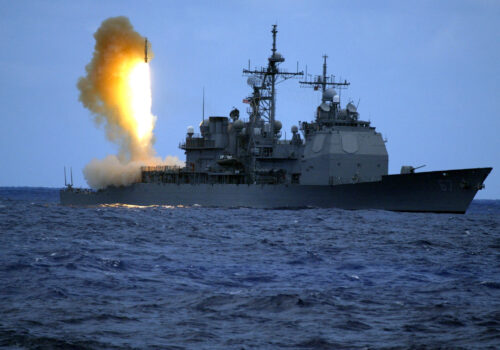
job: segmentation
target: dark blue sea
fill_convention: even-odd
[[[58,190],[39,188],[0,188],[0,347],[7,349],[273,349],[492,348],[500,348],[500,201],[474,201],[466,215],[398,213],[375,210],[351,211],[332,209],[279,210],[219,209],[196,207],[146,207],[104,206],[88,208],[64,207],[58,204]]]

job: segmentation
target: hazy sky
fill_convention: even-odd
[[[329,54],[329,72],[351,82],[350,88],[342,93],[343,105],[351,99],[360,106],[361,119],[368,120],[388,139],[390,173],[398,173],[402,165],[427,165],[426,170],[437,170],[493,166],[494,170],[486,182],[486,189],[479,192],[477,198],[500,198],[500,1],[473,0],[463,1],[147,1],[16,1],[0,0],[0,31],[2,40],[0,60],[0,102],[2,106],[0,148],[0,186],[42,186],[59,187],[63,185],[63,166],[72,166],[76,186],[86,185],[80,170],[93,158],[102,158],[118,149],[106,140],[103,129],[96,128],[89,113],[78,101],[77,81],[91,58],[94,44],[93,34],[105,18],[121,15],[128,16],[137,31],[151,40],[155,56],[151,63],[153,79],[153,112],[158,118],[155,132],[157,154],[185,157],[177,145],[184,138],[187,125],[198,126],[202,112],[202,88],[206,90],[206,115],[227,115],[234,105],[245,112],[242,100],[250,93],[242,73],[250,58],[252,67],[264,65],[271,49],[271,24],[278,24],[278,50],[287,59],[281,67],[296,70],[297,60],[302,70],[307,66],[309,73],[320,74],[323,54]],[[314,90],[301,88],[295,79],[278,85],[277,119],[282,121],[288,136],[291,125],[311,119],[320,97]]]

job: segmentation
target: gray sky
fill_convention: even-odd
[[[388,139],[390,173],[398,173],[402,164],[427,165],[425,171],[491,166],[495,169],[486,182],[486,189],[479,192],[477,198],[500,198],[500,88],[500,2],[495,0],[441,1],[143,1],[16,1],[0,0],[0,30],[3,48],[0,57],[0,102],[2,106],[0,148],[0,186],[40,186],[59,187],[63,185],[63,166],[73,166],[75,185],[86,186],[81,170],[92,158],[104,158],[107,154],[116,153],[116,146],[106,141],[103,129],[96,128],[89,113],[78,101],[77,81],[91,58],[94,44],[93,34],[105,18],[121,15],[129,17],[136,30],[151,40],[155,56],[151,63],[153,86],[153,112],[158,118],[155,132],[157,153],[162,156],[175,155],[183,160],[184,154],[178,147],[189,124],[197,127],[201,118],[202,87],[206,92],[206,115],[227,115],[234,105],[244,112],[246,107],[242,102],[249,92],[242,70],[250,58],[252,67],[265,64],[271,48],[271,24],[278,24],[278,50],[287,58],[282,67],[294,71],[298,60],[301,70],[307,65],[309,73],[320,74],[323,53],[329,54],[329,72],[351,82],[349,89],[342,92],[342,104],[352,100],[359,105],[361,119],[368,120]],[[288,136],[291,125],[312,119],[320,95],[312,90],[300,88],[297,80],[289,80],[278,86],[277,119],[282,121]]]

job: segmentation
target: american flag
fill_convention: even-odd
[[[250,100],[247,99],[243,99],[242,102],[248,104],[250,103]]]

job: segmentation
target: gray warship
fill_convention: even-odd
[[[229,207],[274,208],[307,208],[378,209],[396,211],[452,213],[464,213],[492,169],[488,167],[468,169],[416,172],[417,167],[402,166],[400,174],[388,175],[388,155],[382,135],[367,121],[361,120],[356,104],[349,102],[342,108],[338,91],[348,87],[349,83],[327,75],[327,56],[323,56],[323,73],[309,80],[307,75],[299,81],[302,86],[311,87],[321,93],[321,104],[316,108],[314,120],[291,127],[292,137],[288,140],[281,138],[282,123],[276,119],[276,84],[288,79],[304,77],[304,72],[287,72],[279,66],[286,60],[276,49],[277,28],[275,24],[272,28],[272,50],[266,66],[259,69],[243,69],[252,93],[242,101],[249,104],[247,119],[242,119],[236,107],[226,116],[211,116],[199,123],[200,134],[195,134],[193,127],[188,127],[186,138],[179,146],[186,153],[185,167],[161,166],[145,166],[141,168],[141,179],[137,183],[119,187],[111,186],[97,191],[75,188],[70,185],[60,191],[60,200],[62,205],[86,205],[113,204]]]

